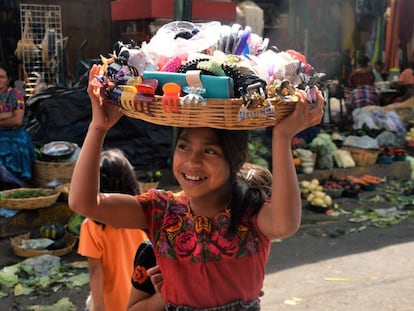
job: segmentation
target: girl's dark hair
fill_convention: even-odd
[[[249,132],[245,130],[234,130],[212,129],[215,133],[218,140],[218,143],[222,150],[225,158],[230,168],[230,181],[232,185],[230,200],[231,220],[230,218],[229,232],[233,233],[236,231],[241,219],[245,213],[250,212],[252,215],[258,212],[260,208],[269,195],[262,187],[258,187],[257,183],[251,187],[253,183],[245,178],[240,172],[248,157],[248,148]],[[179,137],[184,129],[180,128],[177,133],[177,137]]]
[[[134,195],[138,193],[137,184],[137,179],[136,174],[132,165],[120,149],[115,148],[102,151],[101,153],[100,166],[100,192],[105,193],[122,193]],[[101,225],[105,228],[104,224],[95,221],[96,223]]]
[[[232,234],[236,232],[241,219],[246,212],[249,217],[255,215],[260,209],[266,200],[270,198],[271,194],[273,176],[269,170],[261,166],[250,163],[244,163],[243,167],[241,168],[236,177],[236,181],[233,182],[231,210],[231,219],[229,228],[229,232]]]
[[[102,150],[100,162],[100,192],[107,193],[124,193],[133,195],[137,193],[137,181],[136,174],[132,165],[120,149],[111,149],[103,151]]]

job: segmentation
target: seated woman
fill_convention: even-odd
[[[373,70],[369,66],[369,58],[366,56],[362,56],[358,62],[358,66],[351,74],[349,78],[349,86],[353,88],[352,92],[347,96],[346,101],[346,113],[347,111],[346,119],[348,126],[352,126],[353,122],[352,114],[354,109],[359,108],[370,105],[380,105],[381,101],[380,95],[374,87],[375,77]]]
[[[381,101],[380,95],[372,85],[363,85],[356,88],[347,96],[345,104],[346,104],[346,117],[347,121],[346,123],[351,127],[353,123],[353,112],[356,108],[360,108],[371,105],[379,106]]]
[[[369,85],[373,86],[375,81],[375,76],[373,71],[371,67],[369,67],[369,58],[366,56],[364,56],[359,59],[357,68],[352,71],[349,78],[349,86],[352,88],[356,88],[363,85]]]
[[[6,65],[0,63],[0,166],[16,178],[22,181],[29,181],[32,177],[32,166],[35,159],[35,155],[31,137],[27,131],[22,127],[24,117],[25,109],[23,94],[19,91],[9,86],[10,82],[10,74]],[[5,183],[2,179],[1,187],[5,189]]]

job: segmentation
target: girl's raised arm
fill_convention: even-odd
[[[300,225],[302,205],[298,180],[292,157],[291,145],[291,141],[294,135],[308,127],[316,125],[321,122],[324,100],[319,90],[317,96],[317,102],[315,107],[311,108],[308,101],[306,99],[306,95],[303,91],[299,91],[299,100],[293,113],[273,128],[272,147],[272,162],[273,178],[271,203],[263,207],[259,213],[258,220],[258,224],[262,232],[271,239],[288,237],[294,234],[298,229]]]
[[[99,171],[100,156],[106,134],[115,123],[120,119],[123,114],[119,107],[105,101],[100,88],[94,85],[93,81],[100,71],[100,67],[95,65],[90,69],[88,92],[92,107],[92,119],[72,175],[71,184],[69,195],[69,207],[75,212],[103,223],[117,227],[146,228],[146,220],[143,210],[134,196],[125,194],[105,194],[99,193]]]

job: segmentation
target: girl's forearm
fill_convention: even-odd
[[[88,130],[73,172],[71,182],[71,187],[69,195],[69,205],[74,211],[82,214],[86,208],[90,208],[96,206],[97,202],[97,196],[99,192],[99,164],[100,156],[106,134],[106,130],[94,127],[93,123],[91,123]]]
[[[272,145],[273,154],[272,157],[273,181],[272,190],[272,215],[274,226],[279,228],[281,236],[289,236],[295,233],[299,227],[301,218],[301,207],[302,205],[299,186],[297,178],[297,174],[294,166],[292,153],[291,150],[291,138],[287,136],[281,135],[276,131],[274,131]]]

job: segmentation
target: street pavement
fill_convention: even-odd
[[[300,229],[296,235],[283,241],[273,243],[264,288],[264,295],[262,299],[262,311],[302,311],[306,310],[317,311],[392,311],[414,311],[414,221],[411,219],[389,227],[383,228],[370,227],[364,230],[332,238],[324,235],[320,225],[310,225]]]

